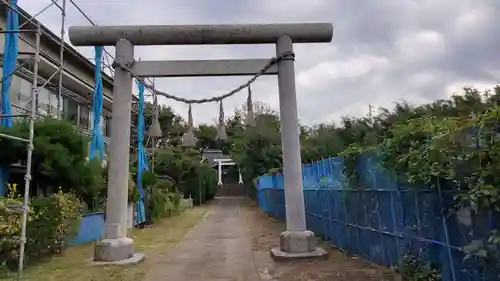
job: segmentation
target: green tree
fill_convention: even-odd
[[[171,145],[175,146],[180,144],[182,136],[186,130],[186,126],[184,125],[184,121],[181,116],[175,114],[170,106],[163,105],[159,105],[158,114],[158,119],[162,132],[162,136],[158,140],[158,146]],[[145,102],[145,118],[146,130],[148,130],[151,125],[153,121],[153,104],[149,102]]]
[[[197,139],[196,147],[202,149],[215,149],[220,147],[220,142],[217,138],[217,128],[213,125],[201,124],[196,128],[195,132],[195,136]]]
[[[59,185],[65,191],[81,189],[85,183],[83,175],[89,171],[86,167],[88,151],[89,138],[76,130],[72,124],[66,121],[49,118],[36,120],[35,126],[34,147],[32,162],[32,178],[34,186],[38,186],[45,192],[54,193]],[[9,164],[19,163],[26,166],[26,145],[18,141],[7,139],[0,139],[0,148],[1,158],[4,163]],[[11,129],[1,129],[3,133],[14,135],[14,136],[27,139],[29,131],[28,122],[16,122]]]
[[[195,149],[182,147],[170,146],[166,146],[156,150],[155,161],[155,167],[154,172],[160,176],[167,176],[173,179],[177,189],[181,191],[185,197],[191,196],[195,202],[202,203],[207,200],[212,198],[215,192],[214,186],[216,185],[215,175],[216,171],[207,163],[201,161],[201,153]]]
[[[278,114],[265,104],[260,104],[254,108],[256,126],[247,126],[243,123],[245,110],[241,109],[236,110],[228,123],[233,125],[231,132],[230,143],[230,154],[232,158],[241,169],[244,182],[251,183],[257,177],[267,172],[271,169],[281,167],[281,142],[279,118]]]

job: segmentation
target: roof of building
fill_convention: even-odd
[[[217,165],[216,159],[219,159],[232,160],[232,158],[230,156],[223,154],[222,150],[218,149],[205,149],[202,151],[202,155],[206,161],[212,165],[212,166]]]

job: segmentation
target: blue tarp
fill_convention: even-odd
[[[143,139],[145,127],[144,120],[144,94],[145,86],[142,82],[135,80],[138,87],[139,100],[138,111],[139,109],[138,116],[137,132],[138,154],[138,159],[137,178],[136,183],[140,194],[140,198],[137,203],[137,210],[136,223],[141,223],[146,220],[145,216],[144,199],[145,193],[142,186],[142,175],[145,170],[148,170],[147,157],[143,144]]]
[[[97,156],[102,162],[104,155],[104,138],[102,133],[100,124],[102,113],[103,102],[102,81],[101,68],[103,48],[102,46],[95,46],[95,87],[93,95],[92,114],[93,112],[93,131],[91,141],[89,158],[92,159]]]
[[[10,100],[9,91],[12,80],[12,74],[15,72],[18,53],[18,39],[19,33],[11,32],[5,33],[5,41],[3,59],[1,97],[1,111],[2,115],[8,115],[12,114]],[[19,30],[19,20],[17,12],[14,10],[9,8],[7,14],[7,23],[6,30]],[[0,197],[3,197],[5,193],[5,187],[8,180],[9,172],[9,166],[2,166],[0,169]],[[3,127],[12,128],[12,117],[6,117],[1,119],[0,124]],[[10,2],[13,7],[17,7],[17,0],[11,0]]]

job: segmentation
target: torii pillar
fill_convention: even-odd
[[[263,24],[241,25],[117,26],[70,27],[69,32],[70,42],[76,46],[116,46],[116,62],[126,64],[133,60],[133,45],[210,45],[233,44],[276,44],[276,56],[293,52],[293,43],[324,43],[332,41],[333,27],[331,23],[308,23],[306,24]],[[279,247],[271,250],[271,255],[278,259],[288,259],[324,257],[326,253],[323,249],[316,247],[316,239],[313,232],[307,230],[302,185],[302,169],[295,84],[294,57],[290,55],[279,62],[277,67],[272,67],[266,74],[278,74],[284,182],[285,186],[286,218],[286,231],[281,234]],[[135,257],[132,239],[126,236],[126,231],[123,227],[127,209],[127,186],[130,133],[130,109],[132,98],[132,76],[116,65],[114,82],[110,148],[110,165],[106,214],[106,228],[104,238],[96,246],[95,261],[117,263],[122,263]],[[254,75],[264,66],[267,60],[254,60],[179,61],[139,61],[129,66],[134,74],[141,77],[229,76],[242,75]]]

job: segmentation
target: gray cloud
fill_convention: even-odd
[[[338,121],[341,115],[358,116],[367,113],[368,105],[390,107],[393,102],[404,99],[417,104],[448,96],[451,92],[466,84],[492,85],[499,82],[500,62],[495,55],[500,49],[500,37],[496,36],[500,20],[500,3],[496,0],[409,0],[405,1],[395,0],[351,1],[335,0],[282,1],[254,0],[229,1],[225,0],[200,1],[196,0],[145,0],[139,1],[127,0],[113,1],[81,0],[76,2],[99,25],[138,24],[188,24],[306,22],[325,21],[335,23],[334,39],[331,44],[296,45],[295,49],[297,57],[296,65],[299,114],[302,121],[309,124],[324,121]],[[137,47],[136,58],[147,59],[196,59],[274,57],[274,46],[204,46],[200,47]],[[222,94],[245,81],[246,77],[226,78],[161,79],[156,81],[160,89],[186,97],[197,98]],[[256,82],[253,90],[256,99],[266,102],[278,109],[276,77],[266,77]],[[217,115],[217,105],[199,105],[194,109],[195,121],[211,122]],[[60,27],[60,20],[57,8],[52,8],[37,18],[58,34]],[[19,0],[19,5],[31,13],[35,13],[50,1]],[[67,26],[88,24],[84,18],[71,6],[68,10]],[[242,93],[226,101],[227,112],[245,101],[246,95]],[[175,108],[181,115],[186,116],[187,107],[171,101],[162,100]],[[88,57],[92,56],[92,48],[78,48]]]

